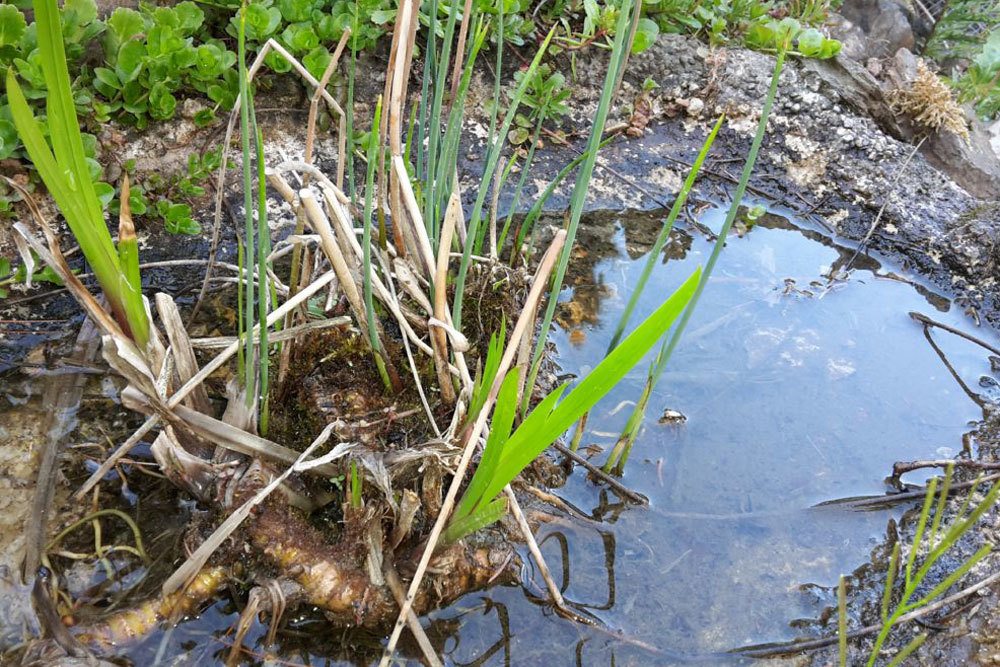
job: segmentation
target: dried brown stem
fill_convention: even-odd
[[[525,305],[512,333],[511,338],[498,366],[497,377],[492,386],[482,409],[467,439],[459,462],[438,516],[433,526],[390,638],[380,662],[380,667],[388,667],[405,623],[406,615],[410,610],[439,539],[456,501],[458,490],[463,481],[478,440],[484,429],[488,415],[499,392],[502,380],[511,365],[520,339],[534,323],[530,316],[547,286],[547,281],[566,238],[566,230],[559,230],[554,237],[539,266]]]

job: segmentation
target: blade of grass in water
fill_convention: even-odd
[[[621,339],[631,317],[633,311],[650,277],[655,266],[659,261],[659,256],[672,230],[676,220],[686,204],[689,195],[700,172],[703,163],[707,156],[724,121],[724,114],[718,120],[710,132],[689,172],[685,181],[675,200],[662,229],[648,254],[647,259],[639,279],[631,293],[629,300],[621,316],[608,348],[613,349]]]
[[[549,330],[557,303],[557,297],[561,289],[572,250],[594,168],[598,148],[610,108],[614,86],[624,58],[624,45],[627,35],[626,29],[634,6],[631,0],[623,0],[616,26],[614,45],[611,52],[612,60],[608,69],[587,147],[573,191],[565,245],[561,253],[552,281],[552,287],[533,354],[531,366],[522,405],[522,412],[525,412],[540,366]],[[526,82],[533,77],[533,72],[528,72],[522,80]]]
[[[468,241],[465,245],[455,284],[455,295],[453,309],[453,321],[456,328],[461,329],[461,320],[465,282],[474,245],[471,241],[477,237],[481,220],[486,196],[502,150],[502,142],[497,142],[488,153],[487,163],[470,217],[467,237]],[[555,33],[554,27],[545,38],[525,74],[511,98],[511,102],[505,115],[499,131],[500,136],[507,136],[517,110],[526,92],[528,84],[533,78]],[[572,239],[568,238],[566,243],[571,243]],[[631,0],[625,0],[626,4],[630,4]]]
[[[651,395],[683,333],[694,311],[721,253],[740,206],[756,161],[767,127],[767,123],[777,92],[778,84],[786,52],[782,50],[778,54],[768,92],[764,104],[758,126],[730,207],[691,303],[681,317],[675,329],[664,342],[656,358],[650,367],[642,394],[634,407],[624,430],[612,450],[603,468],[607,472],[622,473],[644,418]]]
[[[556,189],[565,179],[568,175],[586,159],[590,152],[585,150],[560,170],[529,210],[522,221],[519,227],[511,253],[510,264],[514,265],[519,252],[541,214],[545,205]],[[598,151],[613,141],[615,137],[610,137],[600,143],[597,148]]]

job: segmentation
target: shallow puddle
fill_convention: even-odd
[[[463,616],[461,637],[446,647],[455,664],[624,665],[737,662],[714,653],[745,644],[788,639],[810,632],[792,626],[794,619],[814,619],[834,600],[811,584],[828,587],[868,559],[871,548],[884,536],[890,513],[809,508],[823,500],[882,493],[894,461],[957,456],[963,436],[983,413],[951,375],[908,312],[918,311],[996,343],[994,332],[973,326],[961,310],[911,275],[862,255],[850,280],[827,289],[824,275],[850,258],[854,249],[833,244],[818,228],[767,215],[742,238],[731,237],[687,331],[650,403],[650,416],[627,466],[624,483],[650,497],[651,508],[628,507],[577,472],[558,494],[595,520],[544,524],[537,535],[568,601],[630,638],[626,642],[559,618],[519,589],[493,589],[488,606],[475,594],[438,616]],[[561,327],[554,333],[563,372],[581,374],[602,357],[661,222],[660,213],[592,220],[614,230],[612,243],[589,243],[600,258],[562,294]],[[650,312],[712,249],[704,234],[676,232],[666,250],[672,260],[658,265],[636,316]],[[639,367],[593,412],[582,445],[612,446],[645,380],[645,367]],[[985,351],[946,332],[931,333],[972,392],[990,391],[990,365]],[[718,231],[726,211],[710,208],[699,219]],[[532,595],[542,595],[541,579],[533,573]],[[498,652],[484,662],[475,661],[492,649]]]
[[[720,653],[735,646],[800,637],[832,601],[825,588],[867,560],[893,513],[812,507],[823,500],[882,493],[894,461],[955,456],[980,409],[949,372],[908,312],[915,310],[994,342],[994,332],[973,327],[960,308],[910,275],[861,255],[849,280],[828,287],[824,275],[850,258],[854,249],[836,245],[820,229],[769,214],[742,237],[731,237],[700,305],[651,402],[650,413],[622,480],[652,501],[648,509],[627,504],[577,471],[557,494],[589,518],[556,516],[537,530],[542,549],[571,607],[607,628],[599,630],[552,613],[540,578],[525,555],[524,586],[503,585],[468,595],[428,619],[430,637],[449,665],[604,665],[737,664]],[[562,296],[554,337],[562,372],[580,376],[602,357],[662,220],[662,213],[593,216],[582,233],[575,272]],[[258,652],[251,664],[367,665],[376,662],[383,637],[329,632],[321,619],[306,614],[291,619],[272,654],[261,652],[266,625],[253,628],[243,646]],[[194,621],[148,637],[126,652],[138,664],[225,664],[238,611],[228,601],[219,601]],[[638,307],[634,322],[654,309],[712,250],[704,233],[676,230]],[[641,365],[593,412],[582,445],[598,464],[624,424],[646,376]],[[975,345],[940,330],[932,334],[972,392],[996,392],[987,355]],[[707,209],[698,219],[718,231],[725,210]]]

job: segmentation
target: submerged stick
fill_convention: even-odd
[[[516,520],[530,552],[536,563],[555,605],[560,608],[567,607],[558,586],[553,579],[551,572],[542,554],[510,484],[504,487],[504,492],[508,499],[508,507]]]
[[[433,526],[400,612],[380,661],[380,667],[388,667],[393,655],[406,619],[448,518],[454,507],[459,489],[466,473],[478,440],[485,426],[490,409],[498,394],[504,377],[509,369],[516,353],[519,341],[533,323],[530,318],[535,304],[541,297],[557,258],[566,240],[566,230],[560,230],[555,236],[544,256],[537,271],[524,308],[518,320],[499,365],[496,377],[485,402],[467,440],[461,457],[438,516]]]

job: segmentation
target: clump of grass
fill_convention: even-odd
[[[46,141],[42,123],[36,119],[12,68],[7,71],[7,92],[14,125],[31,159],[60,210],[106,296],[108,306],[120,326],[144,351],[150,340],[150,327],[141,290],[135,237],[129,219],[124,226],[117,246],[108,230],[86,158],[72,91],[63,41],[60,15],[56,0],[36,0],[34,4],[39,54],[47,90],[46,115],[51,150]]]
[[[552,391],[528,416],[517,429],[511,432],[518,404],[519,372],[516,368],[505,376],[499,392],[489,434],[482,458],[470,483],[450,520],[449,526],[444,535],[445,542],[452,542],[499,519],[506,509],[505,500],[498,497],[503,488],[601,399],[630,370],[636,365],[690,302],[702,273],[699,268],[652,314],[594,368],[564,399],[559,401],[569,385],[565,384]],[[488,358],[487,367],[496,366]]]
[[[873,667],[889,635],[903,616],[927,606],[943,595],[978,563],[992,553],[993,547],[990,543],[983,546],[937,584],[929,586],[928,575],[996,503],[1000,494],[1000,482],[995,482],[981,500],[973,505],[972,498],[976,491],[975,484],[970,490],[951,523],[946,527],[942,525],[953,475],[953,465],[949,465],[938,490],[939,480],[935,477],[929,483],[905,564],[901,563],[901,549],[898,541],[893,546],[880,608],[881,627],[866,663],[867,667]],[[838,632],[840,665],[847,665],[847,639],[848,639],[844,582],[841,578],[838,596]],[[922,633],[909,642],[889,663],[890,667],[898,666],[926,640],[928,634]],[[893,606],[891,601],[898,596],[898,602]],[[926,554],[919,563],[918,554]],[[897,591],[897,580],[901,590]]]
[[[932,133],[941,131],[950,132],[968,141],[969,135],[965,112],[955,100],[951,89],[929,68],[924,60],[918,60],[916,74],[908,87],[895,89],[889,92],[890,105],[895,113],[905,115],[921,128]]]

